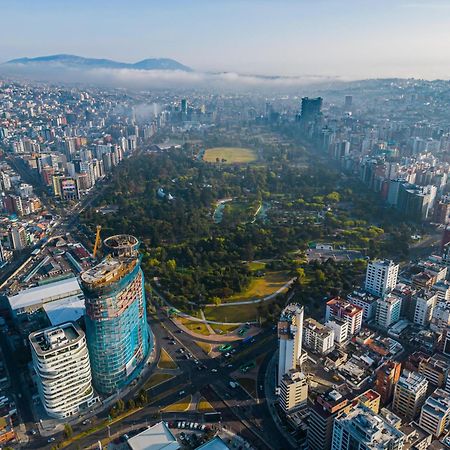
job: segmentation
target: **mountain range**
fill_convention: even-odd
[[[191,72],[194,70],[172,59],[164,58],[151,58],[142,60],[135,63],[126,63],[108,59],[88,58],[74,55],[64,54],[57,55],[53,55],[30,58],[25,57],[11,60],[2,64],[9,66],[37,66],[47,66],[62,65],[69,67],[83,69],[124,69],[147,70],[175,70],[187,72]]]

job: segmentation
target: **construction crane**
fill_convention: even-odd
[[[99,247],[100,241],[100,233],[102,228],[101,225],[97,225],[96,228],[96,237],[94,246],[93,251],[93,257],[95,258]]]

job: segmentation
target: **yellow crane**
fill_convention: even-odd
[[[100,233],[102,228],[101,225],[97,225],[96,230],[96,237],[94,246],[93,251],[93,255],[95,259],[96,255],[96,254],[98,250],[100,242]]]

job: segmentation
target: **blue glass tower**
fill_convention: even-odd
[[[146,316],[146,303],[143,272],[140,267],[140,258],[138,252],[139,242],[135,237],[128,235],[117,235],[104,240],[104,247],[110,252],[104,260],[81,275],[86,301],[86,334],[91,363],[93,382],[98,392],[106,395],[114,393],[126,386],[140,373],[152,344]]]

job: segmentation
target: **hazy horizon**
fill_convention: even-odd
[[[401,77],[405,78],[450,79],[449,39],[450,2],[443,0],[390,0],[296,0],[245,0],[211,1],[199,0],[189,5],[180,0],[168,0],[163,2],[137,0],[124,4],[116,0],[89,2],[82,0],[75,3],[65,4],[51,0],[36,2],[29,0],[20,0],[2,5],[2,13],[5,19],[0,30],[0,62],[22,57],[33,57],[61,53],[131,62],[153,57],[172,58],[200,72],[234,72],[244,74],[295,76],[309,75],[350,79]]]

